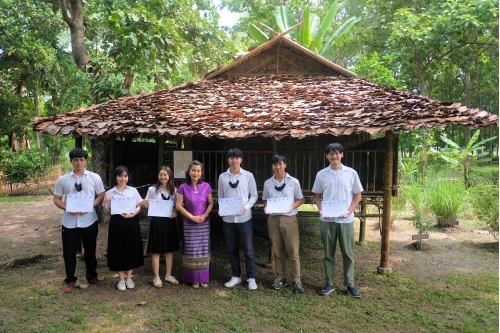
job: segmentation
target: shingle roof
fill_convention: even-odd
[[[198,135],[221,138],[274,137],[278,139],[289,137],[301,138],[323,134],[346,135],[365,132],[373,135],[389,130],[410,130],[421,127],[431,128],[458,124],[470,127],[480,127],[498,123],[498,116],[476,109],[469,109],[457,103],[442,102],[380,86],[362,79],[337,76],[262,76],[258,77],[220,77],[208,80],[200,80],[173,88],[114,100],[88,108],[52,117],[35,118],[34,130],[55,135],[68,135],[77,134],[90,137],[106,136],[112,133],[120,135],[129,134],[145,137],[160,135],[175,138]]]

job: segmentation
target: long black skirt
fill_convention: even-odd
[[[142,237],[140,228],[139,219],[137,215],[130,219],[126,219],[120,215],[112,215],[110,221],[108,233],[108,253],[107,258],[108,262],[108,266],[111,271],[127,271],[144,265]]]
[[[179,241],[176,220],[165,217],[152,217],[150,224],[148,246],[148,253],[163,254],[171,252],[175,252],[179,250]]]

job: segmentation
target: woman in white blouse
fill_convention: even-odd
[[[108,233],[108,266],[111,271],[117,271],[119,276],[120,280],[117,286],[118,290],[133,289],[134,283],[131,278],[133,269],[144,265],[142,239],[138,216],[142,199],[136,188],[130,187],[127,184],[129,180],[129,170],[124,166],[120,166],[115,169],[114,174],[116,181],[116,186],[110,190],[106,192],[105,200],[103,205],[105,213],[111,214],[112,199],[121,200],[119,199],[135,201],[135,213],[124,213],[111,215]],[[126,281],[125,276],[124,272],[126,272]]]

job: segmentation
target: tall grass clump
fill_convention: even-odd
[[[438,177],[430,179],[426,182],[425,191],[429,211],[433,214],[436,219],[438,226],[443,227],[445,220],[457,220],[459,214],[463,212],[466,193],[466,188],[462,182]]]
[[[409,202],[413,209],[414,213],[413,224],[418,229],[420,234],[428,232],[432,227],[432,220],[428,218],[428,213],[427,209],[428,203],[422,186],[416,182],[413,182],[402,187],[402,191],[403,195],[407,202]]]

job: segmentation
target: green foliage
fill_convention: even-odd
[[[432,220],[428,218],[428,203],[427,198],[422,187],[417,181],[402,187],[402,194],[405,199],[410,203],[412,207],[414,212],[414,216],[413,220],[414,226],[418,229],[420,234],[428,232],[432,227]]]
[[[435,218],[438,226],[444,226],[444,220],[457,220],[458,215],[463,212],[466,193],[464,185],[460,182],[443,178],[434,178],[427,181],[424,190],[429,210]]]
[[[387,87],[392,87],[399,90],[403,89],[403,85],[395,79],[393,73],[387,66],[390,61],[390,56],[381,56],[375,51],[369,56],[364,56],[358,59],[355,67],[350,69],[359,76],[365,78],[370,81]]]
[[[19,97],[12,94],[6,93],[2,93],[0,96],[0,136],[12,136],[12,134],[16,134],[19,138],[25,133],[25,129],[29,122],[29,117],[21,100]]]
[[[6,161],[4,169],[5,178],[13,183],[26,183],[31,180],[38,180],[44,173],[49,165],[50,162],[48,157],[34,149],[29,149],[27,150],[12,154],[10,159]]]
[[[333,28],[335,19],[338,12],[338,1],[334,1],[323,20],[308,6],[302,10],[303,16],[299,21],[306,22],[300,28],[298,33],[292,30],[291,35],[298,43],[327,59],[331,59],[337,47],[346,40],[347,34],[354,24],[358,22],[359,18],[355,17],[351,17],[330,33],[328,38],[325,42],[326,34]],[[274,13],[274,19],[277,27],[277,31],[281,33],[286,31],[294,25],[289,7],[285,6],[279,6]],[[256,40],[260,43],[267,41],[267,35],[253,24],[249,24],[248,33]]]
[[[440,136],[442,140],[451,147],[449,147],[442,149],[441,157],[453,167],[461,169],[463,173],[464,184],[467,188],[470,187],[469,175],[472,165],[483,162],[490,161],[491,159],[486,157],[489,153],[485,150],[484,143],[497,139],[493,137],[476,142],[479,138],[480,130],[477,130],[470,139],[465,148],[462,148],[456,143],[444,136]]]
[[[499,228],[499,188],[498,183],[492,183],[485,180],[470,188],[468,197],[474,213],[483,225],[486,225],[495,238],[498,238]]]

